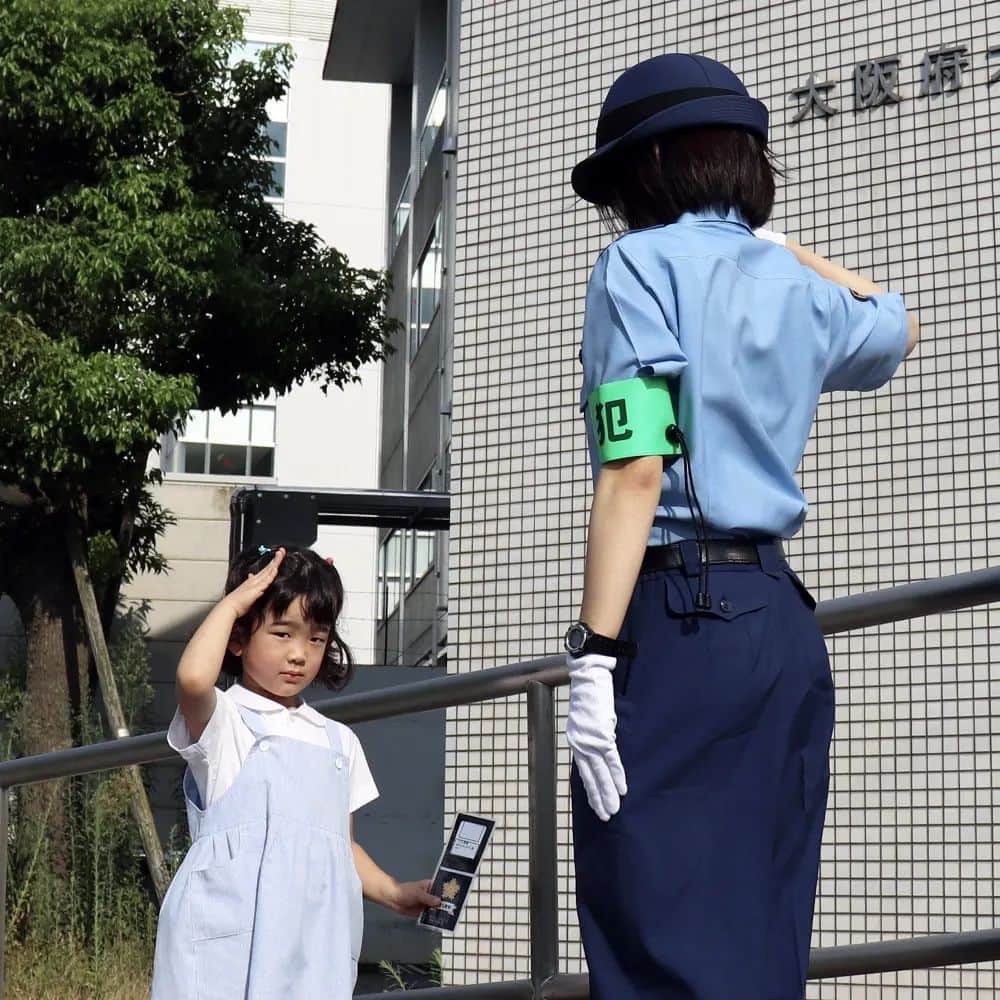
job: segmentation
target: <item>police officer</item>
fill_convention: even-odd
[[[785,560],[782,542],[801,528],[807,507],[795,476],[822,391],[876,389],[888,380],[917,341],[917,325],[899,297],[762,228],[773,208],[775,172],[767,145],[767,110],[726,66],[700,56],[670,53],[639,63],[616,79],[599,114],[595,152],[574,168],[572,187],[624,231],[596,261],[588,286],[582,343],[583,383],[581,394],[595,487],[588,534],[582,610],[565,637],[571,681],[567,735],[574,757],[572,781],[578,910],[594,1000],[797,1000],[803,996],[828,781],[834,696],[826,646],[813,614],[814,602]]]

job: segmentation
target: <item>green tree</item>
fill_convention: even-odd
[[[154,541],[170,517],[151,497],[147,458],[162,433],[178,427],[191,407],[230,409],[273,390],[281,393],[313,376],[334,387],[354,379],[360,365],[383,356],[393,325],[384,312],[388,278],[380,272],[352,268],[343,254],[322,244],[312,226],[283,218],[262,197],[271,183],[266,105],[285,91],[291,53],[279,46],[248,62],[232,55],[242,38],[241,17],[209,0],[6,0],[0,23],[0,592],[12,596],[25,626],[27,655],[23,748],[30,753],[65,746],[80,738],[73,721],[85,717],[90,673],[65,541],[66,521],[82,522],[93,576],[101,588],[107,623],[123,579],[138,569],[163,569]],[[64,820],[58,808],[48,814],[53,865],[65,864]],[[28,794],[22,804],[22,819],[39,821],[48,802]]]

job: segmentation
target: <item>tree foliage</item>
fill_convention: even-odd
[[[323,244],[312,226],[285,218],[262,197],[271,182],[266,107],[285,93],[291,56],[287,47],[266,48],[255,60],[240,58],[241,16],[206,0],[7,0],[0,24],[0,482],[0,498],[26,497],[52,511],[71,503],[85,508],[90,535],[104,530],[119,539],[122,523],[148,513],[162,526],[162,516],[142,489],[148,451],[194,407],[230,409],[272,391],[282,393],[312,376],[337,387],[354,378],[360,366],[383,355],[393,325],[384,314],[388,278],[381,272],[352,268],[343,254]],[[146,537],[145,563],[156,565]]]

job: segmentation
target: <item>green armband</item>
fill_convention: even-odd
[[[680,454],[680,447],[667,438],[668,429],[675,424],[673,405],[666,377],[637,377],[598,386],[589,396],[587,406],[588,416],[591,420],[602,464],[615,460],[645,456],[675,456]]]

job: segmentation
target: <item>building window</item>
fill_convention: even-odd
[[[411,360],[415,357],[440,306],[443,277],[442,215],[438,213],[431,235],[414,271],[411,286],[410,321],[410,344],[409,355]]]
[[[402,595],[410,593],[435,566],[436,531],[415,529],[392,530],[381,542],[378,557],[378,593],[380,626],[385,628],[389,619],[398,609]],[[420,484],[419,491],[433,490],[433,469]]]
[[[446,78],[443,72],[429,109],[420,135],[418,155],[418,176],[422,175],[441,129],[446,121],[448,102],[448,91]]]
[[[378,585],[380,605],[380,618],[383,624],[397,611],[402,593],[408,594],[435,566],[435,531],[404,530],[391,532],[383,541],[380,547],[378,563]]]
[[[413,174],[411,169],[406,175],[399,198],[393,213],[391,227],[389,255],[390,259],[395,252],[409,219],[412,202],[411,186]]]
[[[275,207],[276,211],[283,212],[286,167],[287,159],[287,90],[285,96],[268,104],[267,110],[270,120],[266,127],[266,132],[271,141],[271,152],[262,159],[271,164],[271,178],[270,183],[264,195],[264,200]],[[276,43],[249,40],[233,47],[230,57],[230,62],[233,66],[240,62],[257,62],[260,53],[266,49],[278,47]]]
[[[235,66],[241,62],[258,63],[260,54],[265,50],[282,47],[288,44],[271,41],[247,40],[234,45],[230,53],[229,66]],[[287,122],[288,88],[281,98],[270,101],[267,107],[268,118],[282,122]]]
[[[405,564],[403,556],[406,532],[393,531],[384,538],[380,546],[378,564],[378,586],[381,618],[383,627],[388,624],[388,619],[395,613],[399,605],[402,586],[402,570]]]
[[[275,405],[254,404],[239,408],[235,413],[197,410],[192,411],[182,433],[165,441],[161,456],[163,472],[231,477],[248,476],[258,478],[274,477],[275,439]]]
[[[266,131],[271,143],[271,154],[264,159],[272,165],[271,184],[265,194],[265,200],[274,205],[279,212],[283,206],[284,198],[285,176],[287,157],[287,122],[270,121],[267,125]]]
[[[434,553],[435,531],[414,531],[413,536],[412,587],[420,582],[423,578],[434,566]]]
[[[407,592],[418,584],[435,565],[435,553],[436,531],[420,530],[414,529],[411,533],[412,538],[411,551],[411,576],[407,588]],[[432,468],[418,487],[419,491],[428,491],[433,490],[434,469]]]

